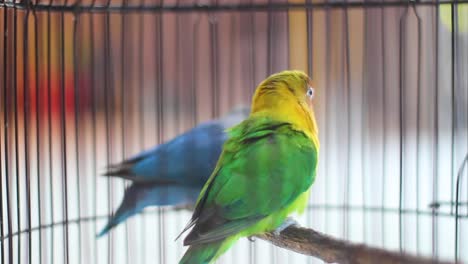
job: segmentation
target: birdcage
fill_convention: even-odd
[[[314,106],[320,132],[320,156],[316,181],[312,186],[309,204],[305,214],[293,217],[303,226],[351,243],[362,243],[370,247],[436,260],[468,262],[468,10],[468,1],[455,1],[265,0],[183,0],[62,0],[1,1],[0,6],[0,218],[1,263],[177,263],[185,250],[180,239],[173,241],[191,217],[191,211],[185,206],[159,206],[139,200],[138,196],[150,193],[144,186],[136,190],[136,196],[126,199],[135,184],[128,180],[101,176],[109,166],[170,140],[198,125],[223,116],[238,105],[250,105],[255,87],[270,74],[288,69],[304,70],[315,83]],[[323,263],[319,258],[296,253],[255,237],[240,240],[219,259],[218,263]],[[122,203],[132,208],[128,218],[101,237],[95,237]],[[182,151],[173,157],[197,157],[201,153]]]

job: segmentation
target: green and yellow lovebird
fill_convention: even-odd
[[[306,207],[309,195],[309,189],[315,178],[317,165],[319,146],[318,131],[311,101],[314,93],[309,77],[301,71],[284,71],[270,76],[256,88],[249,117],[240,124],[229,129],[228,138],[223,147],[222,153],[212,174],[204,186],[198,198],[195,210],[189,223],[182,233],[193,227],[183,243],[190,246],[179,263],[211,263],[226,251],[240,238],[273,231],[282,225],[288,215],[294,212],[302,213]]]

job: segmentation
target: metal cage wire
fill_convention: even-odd
[[[290,39],[297,37],[297,25],[289,19],[297,12],[305,12],[304,37],[309,51],[306,57],[308,72],[317,84],[316,111],[320,129],[321,157],[317,181],[313,186],[309,209],[299,221],[326,233],[358,242],[445,259],[468,261],[468,78],[466,74],[468,67],[468,1],[444,2],[420,1],[308,1],[300,3],[281,0],[219,1],[112,1],[4,1],[0,2],[1,59],[0,206],[1,222],[0,227],[2,263],[121,263],[175,263],[183,253],[182,243],[172,241],[190,216],[189,212],[165,208],[151,210],[131,219],[104,238],[96,239],[95,235],[118,204],[127,184],[123,180],[98,177],[100,169],[156,144],[163,142],[203,121],[216,117],[238,104],[248,104],[255,86],[270,73],[289,68],[296,56]],[[220,260],[224,263],[282,263],[287,261],[314,263],[320,261],[279,249],[260,241],[241,241]]]

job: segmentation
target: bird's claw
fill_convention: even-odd
[[[295,225],[299,224],[298,223],[297,221],[290,217],[288,217],[280,226],[273,231],[273,234],[277,236],[279,236],[281,232],[290,226]]]
[[[253,236],[248,236],[247,239],[251,242],[255,242],[255,238],[254,240]]]

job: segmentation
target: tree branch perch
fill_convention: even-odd
[[[269,233],[256,236],[261,239],[269,242],[277,246],[303,254],[316,257],[328,263],[355,264],[363,264],[378,263],[383,264],[398,263],[433,264],[450,263],[417,256],[370,247],[363,245],[340,240],[313,230],[295,225],[291,225],[282,231],[279,235],[274,233]]]
[[[254,236],[258,238],[269,242],[276,246],[302,254],[318,258],[327,263],[354,264],[394,264],[398,263],[425,264],[453,264],[454,262],[437,260],[425,257],[417,256],[405,253],[396,252],[368,246],[335,238],[308,228],[302,227],[296,224],[293,224],[286,228],[278,234],[274,232]],[[193,210],[193,206],[184,206],[177,209],[184,209]]]

